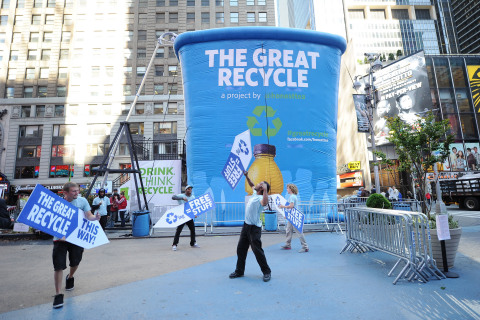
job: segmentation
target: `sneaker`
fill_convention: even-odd
[[[173,245],[172,248],[173,251],[177,251],[177,246],[175,245]]]
[[[291,248],[292,247],[288,245],[285,245],[281,246],[281,249],[286,250],[290,250]]]
[[[200,247],[195,241],[195,244],[190,247],[194,248],[200,248]]]
[[[63,305],[63,301],[64,295],[62,294],[58,294],[54,296],[53,308],[61,308]]]
[[[65,289],[66,291],[70,291],[74,289],[74,277],[70,278],[68,274],[67,273],[66,280],[66,284]]]
[[[230,280],[231,279],[242,277],[245,275],[241,274],[240,274],[235,271],[233,272],[229,275]]]
[[[263,281],[266,282],[270,281],[271,279],[271,274],[264,274],[263,277]]]
[[[307,248],[303,248],[298,251],[300,253],[309,252],[309,249]]]

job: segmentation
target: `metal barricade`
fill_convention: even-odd
[[[320,229],[325,229],[331,231],[341,232],[343,234],[342,226],[344,225],[344,213],[339,210],[339,206],[337,203],[317,202],[299,202],[298,209],[305,215],[304,226],[304,231],[312,231]]]
[[[208,226],[210,226],[210,232],[213,233],[215,227],[216,229],[220,228],[237,227],[242,226],[245,219],[245,202],[216,202],[214,209],[208,212],[206,216]]]
[[[403,262],[405,265],[394,280],[393,285],[397,283],[399,279],[403,277],[409,281],[416,280],[427,282],[430,276],[434,276],[438,279],[443,278],[443,274],[439,271],[432,257],[429,233],[428,220],[424,214],[417,212],[402,211],[368,208],[355,207],[346,209],[346,237],[347,243],[340,253],[347,251],[345,250],[362,252],[378,250],[397,257],[397,261],[388,274],[390,277],[397,267]]]

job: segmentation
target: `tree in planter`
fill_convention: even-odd
[[[387,119],[388,125],[391,131],[388,140],[394,144],[395,150],[399,157],[399,170],[408,171],[416,176],[419,186],[419,191],[422,202],[422,210],[430,219],[430,209],[426,205],[425,190],[427,169],[431,168],[438,162],[444,162],[449,153],[449,145],[453,142],[454,138],[453,134],[448,134],[450,126],[448,120],[436,121],[435,115],[430,111],[426,116],[418,118],[413,125],[407,123],[397,117]]]
[[[396,180],[396,175],[394,174],[394,170],[393,168],[395,164],[395,162],[387,158],[386,154],[384,152],[377,150],[373,151],[374,155],[375,154],[378,161],[377,164],[381,166],[379,167],[382,168],[382,165],[386,165],[386,169],[382,169],[390,173],[394,182],[394,185],[398,185],[397,178]],[[379,190],[378,192],[379,194],[381,190]],[[375,164],[376,163],[372,164],[375,165]]]

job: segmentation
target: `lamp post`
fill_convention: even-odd
[[[375,139],[373,110],[376,108],[375,89],[373,83],[375,79],[374,78],[373,73],[383,68],[380,58],[380,54],[372,53],[364,53],[370,65],[368,73],[368,82],[364,82],[367,104],[367,106],[369,102],[370,108],[370,120],[369,118],[371,140],[373,163],[374,161],[375,188],[377,193],[380,193],[380,187],[379,174],[377,160],[375,152],[376,148]],[[358,79],[360,77],[356,77],[356,80],[354,81],[353,88],[358,91],[362,85]]]

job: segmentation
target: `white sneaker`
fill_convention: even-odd
[[[173,245],[172,248],[173,251],[177,251],[177,246],[175,245]]]
[[[200,248],[200,246],[196,243],[192,246],[190,247],[194,248]]]

